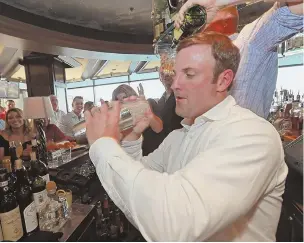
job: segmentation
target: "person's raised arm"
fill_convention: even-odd
[[[193,6],[198,5],[202,6],[206,9],[207,15],[207,23],[210,23],[213,19],[216,14],[217,11],[222,8],[227,6],[236,5],[244,3],[255,2],[259,2],[256,0],[202,0],[188,0],[180,9],[175,19],[175,27],[179,28],[182,24],[184,20],[185,13]],[[299,15],[303,15],[303,2],[298,0],[265,0],[265,2],[278,2],[282,5],[286,4],[289,8],[292,13],[295,14]]]

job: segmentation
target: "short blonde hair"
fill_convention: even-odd
[[[214,69],[214,77],[213,81],[216,82],[220,74],[224,71],[228,69],[232,70],[235,76],[236,72],[237,72],[240,61],[240,52],[239,50],[226,35],[214,32],[202,32],[190,37],[185,39],[180,42],[177,48],[177,53],[186,48],[195,45],[210,45],[211,47],[212,54],[216,62]],[[231,87],[232,83],[231,83],[228,89],[228,91]]]

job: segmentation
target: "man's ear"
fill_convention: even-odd
[[[219,92],[223,92],[228,90],[228,88],[232,82],[234,78],[234,74],[232,70],[230,69],[228,69],[224,71],[219,75],[217,82],[217,91]]]

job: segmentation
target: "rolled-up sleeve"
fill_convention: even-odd
[[[223,132],[210,144],[210,148],[200,153],[195,157],[183,168],[173,174],[162,173],[148,169],[140,162],[135,160],[129,156],[125,152],[115,140],[108,138],[102,138],[96,141],[90,148],[90,155],[103,186],[115,203],[138,228],[146,240],[151,241],[199,241],[206,240],[221,229],[227,226],[249,211],[258,201],[273,180],[280,164],[283,164],[283,154],[279,137],[274,131],[267,132],[263,131],[249,132],[247,128],[242,128],[236,123]]]
[[[254,46],[258,51],[277,51],[277,46],[282,42],[290,38],[299,32],[303,31],[303,15],[296,15],[292,13],[287,6],[281,7],[274,6],[273,8],[266,13],[251,26],[253,28],[249,38],[250,44]],[[244,31],[248,32],[245,26]]]

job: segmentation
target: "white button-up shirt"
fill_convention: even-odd
[[[84,120],[84,118],[83,116],[79,117],[72,111],[65,115],[62,120],[62,129],[61,129],[63,133],[67,136],[73,137],[74,136],[73,129],[74,125],[75,125]]]
[[[146,157],[141,157],[141,140],[122,143],[123,149],[113,138],[102,138],[93,143],[90,149],[90,158],[95,165],[98,176],[107,193],[148,241],[275,241],[275,235],[281,211],[282,198],[288,169],[284,161],[284,154],[280,137],[272,125],[252,112],[237,105],[233,97],[229,95],[225,100],[195,120],[194,124],[190,126],[184,124],[184,128],[173,131],[155,151]]]
[[[63,129],[63,117],[66,115],[65,112],[62,111],[58,109],[57,111],[54,111],[54,115],[51,119],[50,124],[54,124],[55,125],[61,130]]]

